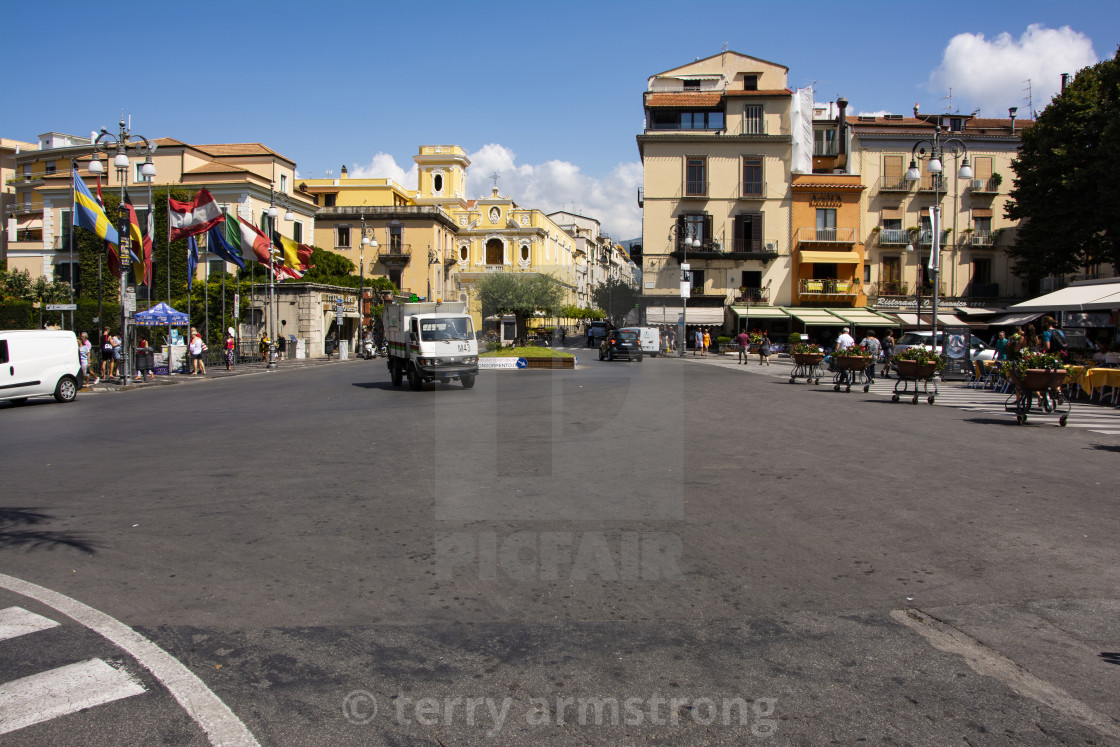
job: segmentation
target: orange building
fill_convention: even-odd
[[[846,307],[866,307],[865,256],[861,224],[861,198],[865,187],[859,174],[796,174],[792,175],[792,243],[794,251],[792,302],[794,306]]]

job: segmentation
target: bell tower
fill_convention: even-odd
[[[418,193],[416,199],[416,204],[432,204],[437,203],[464,206],[467,200],[465,189],[466,168],[471,164],[463,149],[456,145],[425,145],[420,147],[418,155],[413,157],[418,167]]]

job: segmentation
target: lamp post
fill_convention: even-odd
[[[921,177],[917,164],[918,160],[926,160],[926,171],[933,176],[932,181],[934,196],[934,202],[931,208],[931,250],[928,267],[932,280],[931,348],[936,349],[937,341],[937,318],[939,290],[938,285],[941,223],[940,197],[943,168],[943,157],[946,151],[954,156],[964,155],[957,177],[961,179],[971,179],[973,175],[967,155],[967,147],[963,141],[956,137],[941,138],[941,126],[936,126],[932,140],[925,139],[917,141],[912,148],[912,158],[905,176],[906,181],[917,182]],[[919,254],[919,295],[921,286],[920,258]],[[920,324],[920,294],[919,296],[918,318]],[[930,149],[927,156],[923,145],[927,145]]]
[[[359,331],[364,332],[365,321],[364,310],[364,250],[368,245],[375,253],[378,245],[373,234],[373,229],[370,229],[370,235],[367,235],[367,230],[363,215],[361,215],[361,224],[360,259],[359,315],[360,327],[364,328]]]
[[[687,345],[687,302],[690,296],[690,266],[687,261],[687,251],[689,247],[697,248],[701,246],[701,241],[690,232],[682,238],[678,236],[682,246],[682,251],[680,289],[680,294],[682,302],[682,315],[680,347],[679,357],[685,357]]]
[[[427,273],[427,301],[431,302],[432,298],[431,289],[431,266],[439,263],[438,254],[435,250],[433,250],[430,243],[428,245],[427,260],[428,264]]]
[[[267,370],[273,370],[277,368],[276,358],[275,315],[275,280],[277,256],[282,253],[276,249],[273,238],[275,231],[275,224],[278,211],[275,205],[275,194],[272,183],[270,183],[270,201],[267,213],[269,218],[270,230],[269,237],[270,271],[268,330],[269,344]]]
[[[91,173],[100,174],[104,171],[99,156],[100,151],[108,152],[109,143],[115,143],[116,153],[113,158],[113,164],[116,169],[120,186],[120,199],[118,214],[118,231],[119,237],[118,252],[120,271],[121,334],[122,345],[121,376],[123,382],[129,382],[129,355],[128,310],[126,304],[126,294],[129,272],[132,264],[130,227],[128,212],[125,206],[125,192],[130,162],[128,153],[130,149],[146,157],[139,172],[149,182],[156,176],[156,170],[151,158],[157,146],[143,136],[131,134],[125,120],[121,118],[118,135],[114,135],[103,127],[93,143],[93,160],[88,167]]]

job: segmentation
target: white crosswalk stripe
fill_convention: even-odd
[[[1009,411],[1005,408],[1014,401],[1013,394],[970,388],[955,382],[940,382],[934,404],[958,408],[970,412],[1015,418],[1014,410]],[[1066,425],[1102,435],[1120,435],[1120,409],[1074,401],[1071,406]],[[1032,410],[1029,414],[1029,422],[1045,425],[1059,425],[1064,409],[1057,413],[1046,413],[1040,410]],[[871,393],[888,397],[893,396],[896,379],[878,379],[871,387]],[[907,393],[900,392],[901,401],[906,404],[912,396],[912,391]],[[919,395],[919,401],[925,403],[925,392]]]
[[[92,659],[4,683],[0,687],[0,734],[8,733],[85,709],[143,693],[146,689],[127,672],[113,667],[99,659]]]
[[[51,628],[60,625],[55,621],[19,607],[10,607],[0,611],[0,641],[5,640]]]

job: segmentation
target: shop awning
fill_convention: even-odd
[[[859,264],[861,260],[860,254],[855,251],[819,251],[801,250],[799,253],[801,263],[825,263],[848,264]]]
[[[899,325],[897,321],[865,308],[833,308],[828,310],[833,314],[843,319],[852,325],[865,328],[886,327],[898,327]]]
[[[648,324],[668,324],[675,325],[679,323],[682,308],[678,306],[660,307],[651,306],[646,308],[646,319]]]
[[[922,312],[920,322],[917,313],[894,312],[892,316],[896,316],[904,329],[921,327],[927,329],[932,325],[932,314]],[[990,324],[986,322],[969,322],[961,319],[955,315],[938,313],[937,318],[939,328],[950,326],[961,326],[973,328],[985,328]]]
[[[1067,287],[1031,300],[1010,306],[1008,312],[1043,311],[1079,311],[1113,309],[1120,308],[1120,279],[1078,281]]]
[[[848,325],[845,320],[834,315],[828,309],[818,308],[790,307],[782,307],[789,315],[800,321],[806,326],[829,326],[842,327]]]
[[[699,307],[697,308],[688,308],[686,318],[688,325],[722,325],[725,320],[724,308]]]
[[[751,319],[786,319],[790,316],[781,308],[777,307],[760,306],[754,307],[733,307],[730,308],[738,317],[747,317]]]
[[[1041,316],[1043,312],[1039,311],[1035,312],[1030,312],[1010,313],[988,320],[988,324],[992,326],[1016,326],[1029,323]]]
[[[893,316],[897,317],[901,326],[904,328],[914,328],[918,327],[918,314],[914,313],[900,312],[892,312]]]

